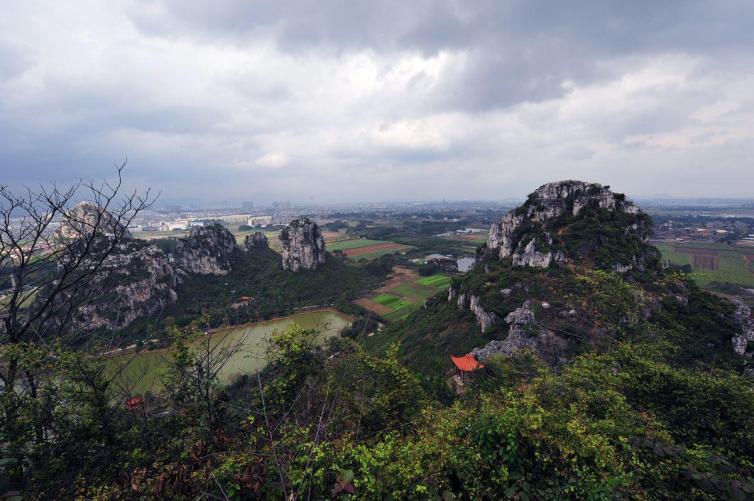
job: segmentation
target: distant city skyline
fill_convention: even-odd
[[[216,200],[321,204],[423,200],[484,200],[519,199],[546,182],[575,178],[607,185],[632,197],[751,197],[754,179],[754,1],[740,0],[670,2],[601,0],[571,2],[422,0],[418,1],[243,1],[114,0],[109,2],[34,0],[4,4],[0,33],[0,182],[13,186],[111,177],[114,165],[129,157],[125,175],[129,187],[161,191],[167,200],[193,200],[204,205]]]

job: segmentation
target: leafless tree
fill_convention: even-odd
[[[38,377],[24,358],[33,347],[46,346],[51,338],[69,330],[79,309],[103,292],[92,286],[107,259],[129,235],[127,228],[136,216],[151,206],[155,199],[148,189],[145,193],[125,192],[123,186],[124,163],[116,167],[116,178],[112,181],[81,181],[62,188],[56,185],[27,188],[17,192],[0,184],[0,321],[0,379],[4,417],[5,439],[17,432],[18,402],[21,397],[36,396],[38,388]]]

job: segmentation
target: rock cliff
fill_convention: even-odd
[[[230,260],[232,255],[238,248],[235,238],[229,230],[220,224],[213,224],[193,228],[188,237],[178,239],[174,255],[175,261],[175,266],[179,272],[206,275],[225,275],[231,270]]]
[[[482,347],[474,349],[472,352],[479,361],[484,360],[494,355],[510,356],[526,349],[533,351],[554,368],[561,365],[566,361],[564,355],[566,347],[566,342],[549,330],[538,324],[528,302],[525,302],[521,307],[510,313],[505,317],[505,321],[509,326],[508,336],[503,340],[494,340]]]
[[[255,232],[254,234],[248,235],[244,238],[244,250],[249,250],[255,248],[267,248],[269,245],[268,240],[265,234],[261,232]]]
[[[87,201],[82,201],[77,204],[65,214],[58,229],[58,236],[64,239],[73,240],[86,237],[95,229],[104,235],[114,235],[123,236],[123,238],[131,238],[130,232],[111,214],[94,203]]]
[[[126,326],[137,319],[158,314],[168,305],[174,303],[177,299],[175,288],[177,283],[175,272],[164,253],[155,246],[132,241],[120,246],[118,252],[108,257],[94,286],[106,292],[112,301],[96,301],[81,308],[79,320],[85,328],[94,328],[104,326],[111,328],[118,328]]]
[[[177,240],[172,259],[156,246],[126,237],[103,262],[101,269],[88,284],[85,293],[86,301],[73,315],[73,328],[87,330],[105,327],[113,329],[125,327],[138,318],[149,317],[158,314],[168,305],[177,300],[176,288],[182,274],[226,275],[231,269],[231,256],[238,248],[233,235],[222,225],[211,225],[193,229],[188,237]],[[77,235],[75,228],[68,235]],[[87,215],[92,213],[86,207]],[[64,296],[59,301],[67,301]],[[40,298],[45,297],[42,291]]]
[[[623,195],[611,192],[607,186],[579,181],[562,181],[543,185],[530,195],[523,205],[505,214],[501,221],[492,225],[483,253],[488,256],[511,258],[514,266],[548,267],[551,263],[590,258],[595,260],[598,266],[620,272],[659,266],[659,254],[645,243],[651,227],[651,219]]]
[[[739,355],[746,355],[748,344],[754,341],[754,320],[751,316],[751,310],[747,305],[740,301],[734,301],[736,308],[733,319],[739,329],[739,334],[732,338],[732,343],[734,352]]]
[[[284,269],[294,271],[315,269],[320,265],[324,264],[326,255],[325,242],[318,225],[314,222],[307,218],[293,220],[289,225],[280,232],[279,238],[282,244],[282,265]]]
[[[158,314],[167,306],[177,299],[175,288],[177,283],[176,274],[166,255],[155,246],[137,240],[126,240],[116,246],[113,252],[105,258],[98,273],[87,282],[84,290],[77,290],[73,299],[63,294],[56,299],[57,307],[63,315],[68,311],[66,305],[86,301],[73,313],[71,328],[84,331],[104,327],[112,329],[125,327],[137,319]],[[45,292],[41,291],[37,300],[42,301],[45,297]],[[51,325],[59,325],[59,319],[51,319]]]
[[[498,319],[496,314],[492,312],[488,312],[481,306],[479,297],[475,295],[470,295],[463,293],[459,293],[451,287],[449,290],[449,295],[448,300],[451,301],[455,300],[460,310],[469,310],[474,313],[475,316],[482,332],[487,331]]]

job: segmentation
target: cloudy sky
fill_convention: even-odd
[[[4,1],[0,18],[0,182],[15,185],[106,176],[126,156],[130,183],[160,189],[166,199],[290,200],[305,202],[456,199],[497,199],[525,194],[544,182],[571,177],[599,182],[638,197],[653,195],[754,197],[754,3],[750,0],[436,1],[128,0]]]

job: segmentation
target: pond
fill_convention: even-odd
[[[253,374],[266,365],[264,354],[267,340],[274,332],[283,332],[295,323],[306,329],[314,329],[319,331],[318,342],[323,343],[328,338],[336,335],[352,323],[352,319],[338,311],[326,309],[299,313],[271,320],[222,328],[192,341],[192,346],[196,348],[208,345],[218,357],[234,348],[219,373],[218,378],[221,383],[229,383],[240,374]],[[111,371],[122,371],[116,381],[123,390],[130,394],[161,391],[162,385],[162,375],[171,357],[171,348],[143,351],[113,357],[110,366]]]

